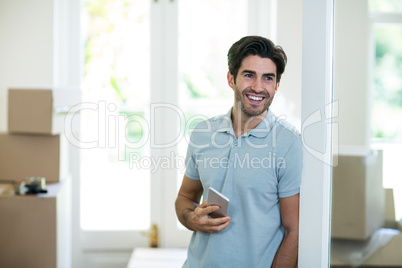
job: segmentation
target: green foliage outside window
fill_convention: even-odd
[[[402,45],[402,26],[398,25],[380,25],[375,28],[376,48],[376,53],[374,75],[375,84],[373,92],[373,98],[372,130],[374,138],[385,140],[398,140],[402,139]]]
[[[402,11],[402,0],[369,0],[369,5],[370,11],[381,12],[398,12]]]

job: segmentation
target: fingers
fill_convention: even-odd
[[[211,213],[220,209],[220,207],[215,205],[213,206],[207,206],[207,201],[204,201],[203,203],[198,206],[195,210],[197,216],[200,217],[207,215]]]
[[[209,214],[220,209],[220,207],[216,205],[211,206],[207,206],[207,202],[205,201],[201,204],[194,210],[192,220],[192,225],[195,230],[206,232],[217,232],[222,230],[227,227],[230,223],[231,219],[230,217],[212,218],[208,217],[208,213]]]
[[[204,231],[207,232],[217,232],[222,230],[228,226],[230,222],[230,217],[221,217],[223,218],[209,219],[207,224],[205,225],[204,226]]]
[[[220,231],[227,227],[228,227],[229,224],[231,220],[229,217],[224,217],[223,220],[224,218],[226,222],[223,223],[217,226],[216,225],[216,230],[214,231]]]
[[[208,207],[207,206],[207,200],[203,201],[199,206],[199,207],[204,208]]]
[[[195,223],[197,227],[197,230],[207,232],[213,232],[220,231],[228,226],[232,218],[228,217],[216,218],[210,218],[206,215],[202,216],[195,219]]]
[[[214,219],[210,218],[209,221],[209,225],[214,226],[220,226],[226,224],[228,224],[230,221],[231,220],[230,217],[223,217],[221,218],[216,218]]]
[[[205,216],[211,213],[220,209],[220,207],[218,206],[209,206],[205,208],[201,208],[195,212],[198,214],[196,215],[200,217],[202,216]]]

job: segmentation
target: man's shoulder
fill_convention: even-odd
[[[293,125],[287,121],[282,119],[278,119],[276,120],[277,128],[278,128],[285,133],[286,133],[296,139],[300,139],[301,137],[301,135],[298,129]]]
[[[297,146],[295,147],[301,147],[302,143],[301,135],[299,130],[292,124],[280,117],[277,117],[275,121],[272,133],[273,136],[274,134],[276,145],[278,150],[285,152],[291,147],[295,145]]]
[[[278,116],[275,114],[270,110],[268,110],[268,112],[265,118],[269,124],[271,130],[273,135],[274,135],[278,138],[280,137],[287,136],[290,138],[296,139],[300,139],[301,137],[299,130],[292,124],[288,121],[286,120],[287,116],[286,115],[282,115]]]
[[[230,122],[231,118],[226,114],[222,114],[224,115],[218,115],[205,119],[199,121],[194,128],[194,130],[202,130],[200,129],[209,130],[215,130],[220,128],[224,126],[225,125],[230,125]]]

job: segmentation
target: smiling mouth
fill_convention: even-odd
[[[266,98],[264,96],[260,96],[248,94],[246,94],[246,97],[253,103],[258,103],[262,101],[262,100]]]

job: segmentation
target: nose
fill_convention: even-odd
[[[261,80],[260,79],[256,79],[253,84],[253,90],[258,93],[259,92],[263,91],[263,85]]]

